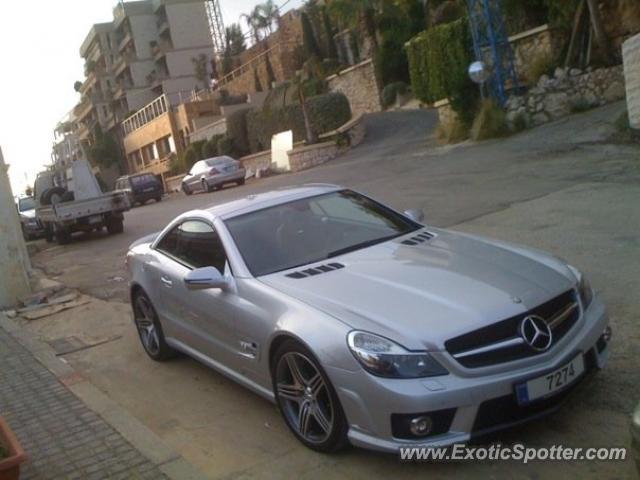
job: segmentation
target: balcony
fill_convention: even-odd
[[[159,18],[156,23],[159,35],[160,34],[161,35],[166,32],[169,31],[169,24],[167,19],[165,18]]]
[[[77,119],[81,120],[88,116],[92,111],[94,107],[92,103],[85,98],[81,103],[77,105],[74,109],[74,113]]]
[[[129,65],[132,61],[137,61],[137,56],[134,51],[129,51],[120,55],[118,59],[114,65],[114,74],[117,78]]]
[[[130,31],[125,31],[124,35],[118,46],[118,51],[121,52],[126,48],[133,39],[133,38]]]

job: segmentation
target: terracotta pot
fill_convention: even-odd
[[[20,465],[27,460],[27,457],[14,434],[4,419],[0,416],[0,443],[9,453],[10,456],[0,461],[0,480],[16,480],[19,478],[20,470]]]

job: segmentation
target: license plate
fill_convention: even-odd
[[[101,223],[102,221],[102,216],[98,216],[92,216],[88,218],[88,223],[90,224],[94,224]]]
[[[144,189],[143,188],[143,193],[146,193],[154,191],[156,189],[153,187],[149,187]]]
[[[553,395],[564,389],[579,379],[585,370],[583,354],[580,354],[567,364],[549,373],[533,379],[521,384],[516,385],[516,392],[518,403],[522,405],[530,403]]]

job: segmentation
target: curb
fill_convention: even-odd
[[[106,395],[61,358],[57,356],[51,347],[23,329],[13,320],[0,313],[0,326],[25,348],[67,388],[89,408],[99,415],[136,449],[169,478],[173,480],[207,480],[207,476],[164,443],[163,440],[136,418]]]

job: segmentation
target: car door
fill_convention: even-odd
[[[163,238],[156,247],[160,254],[159,287],[162,291],[162,308],[172,324],[176,327],[176,339],[212,359],[225,364],[230,363],[235,355],[234,350],[235,344],[233,330],[236,297],[235,293],[219,289],[199,290],[188,290],[183,279],[192,269],[213,266],[226,275],[231,275],[224,248],[213,226],[204,220],[195,219],[184,221],[170,232],[172,239],[165,243]]]

